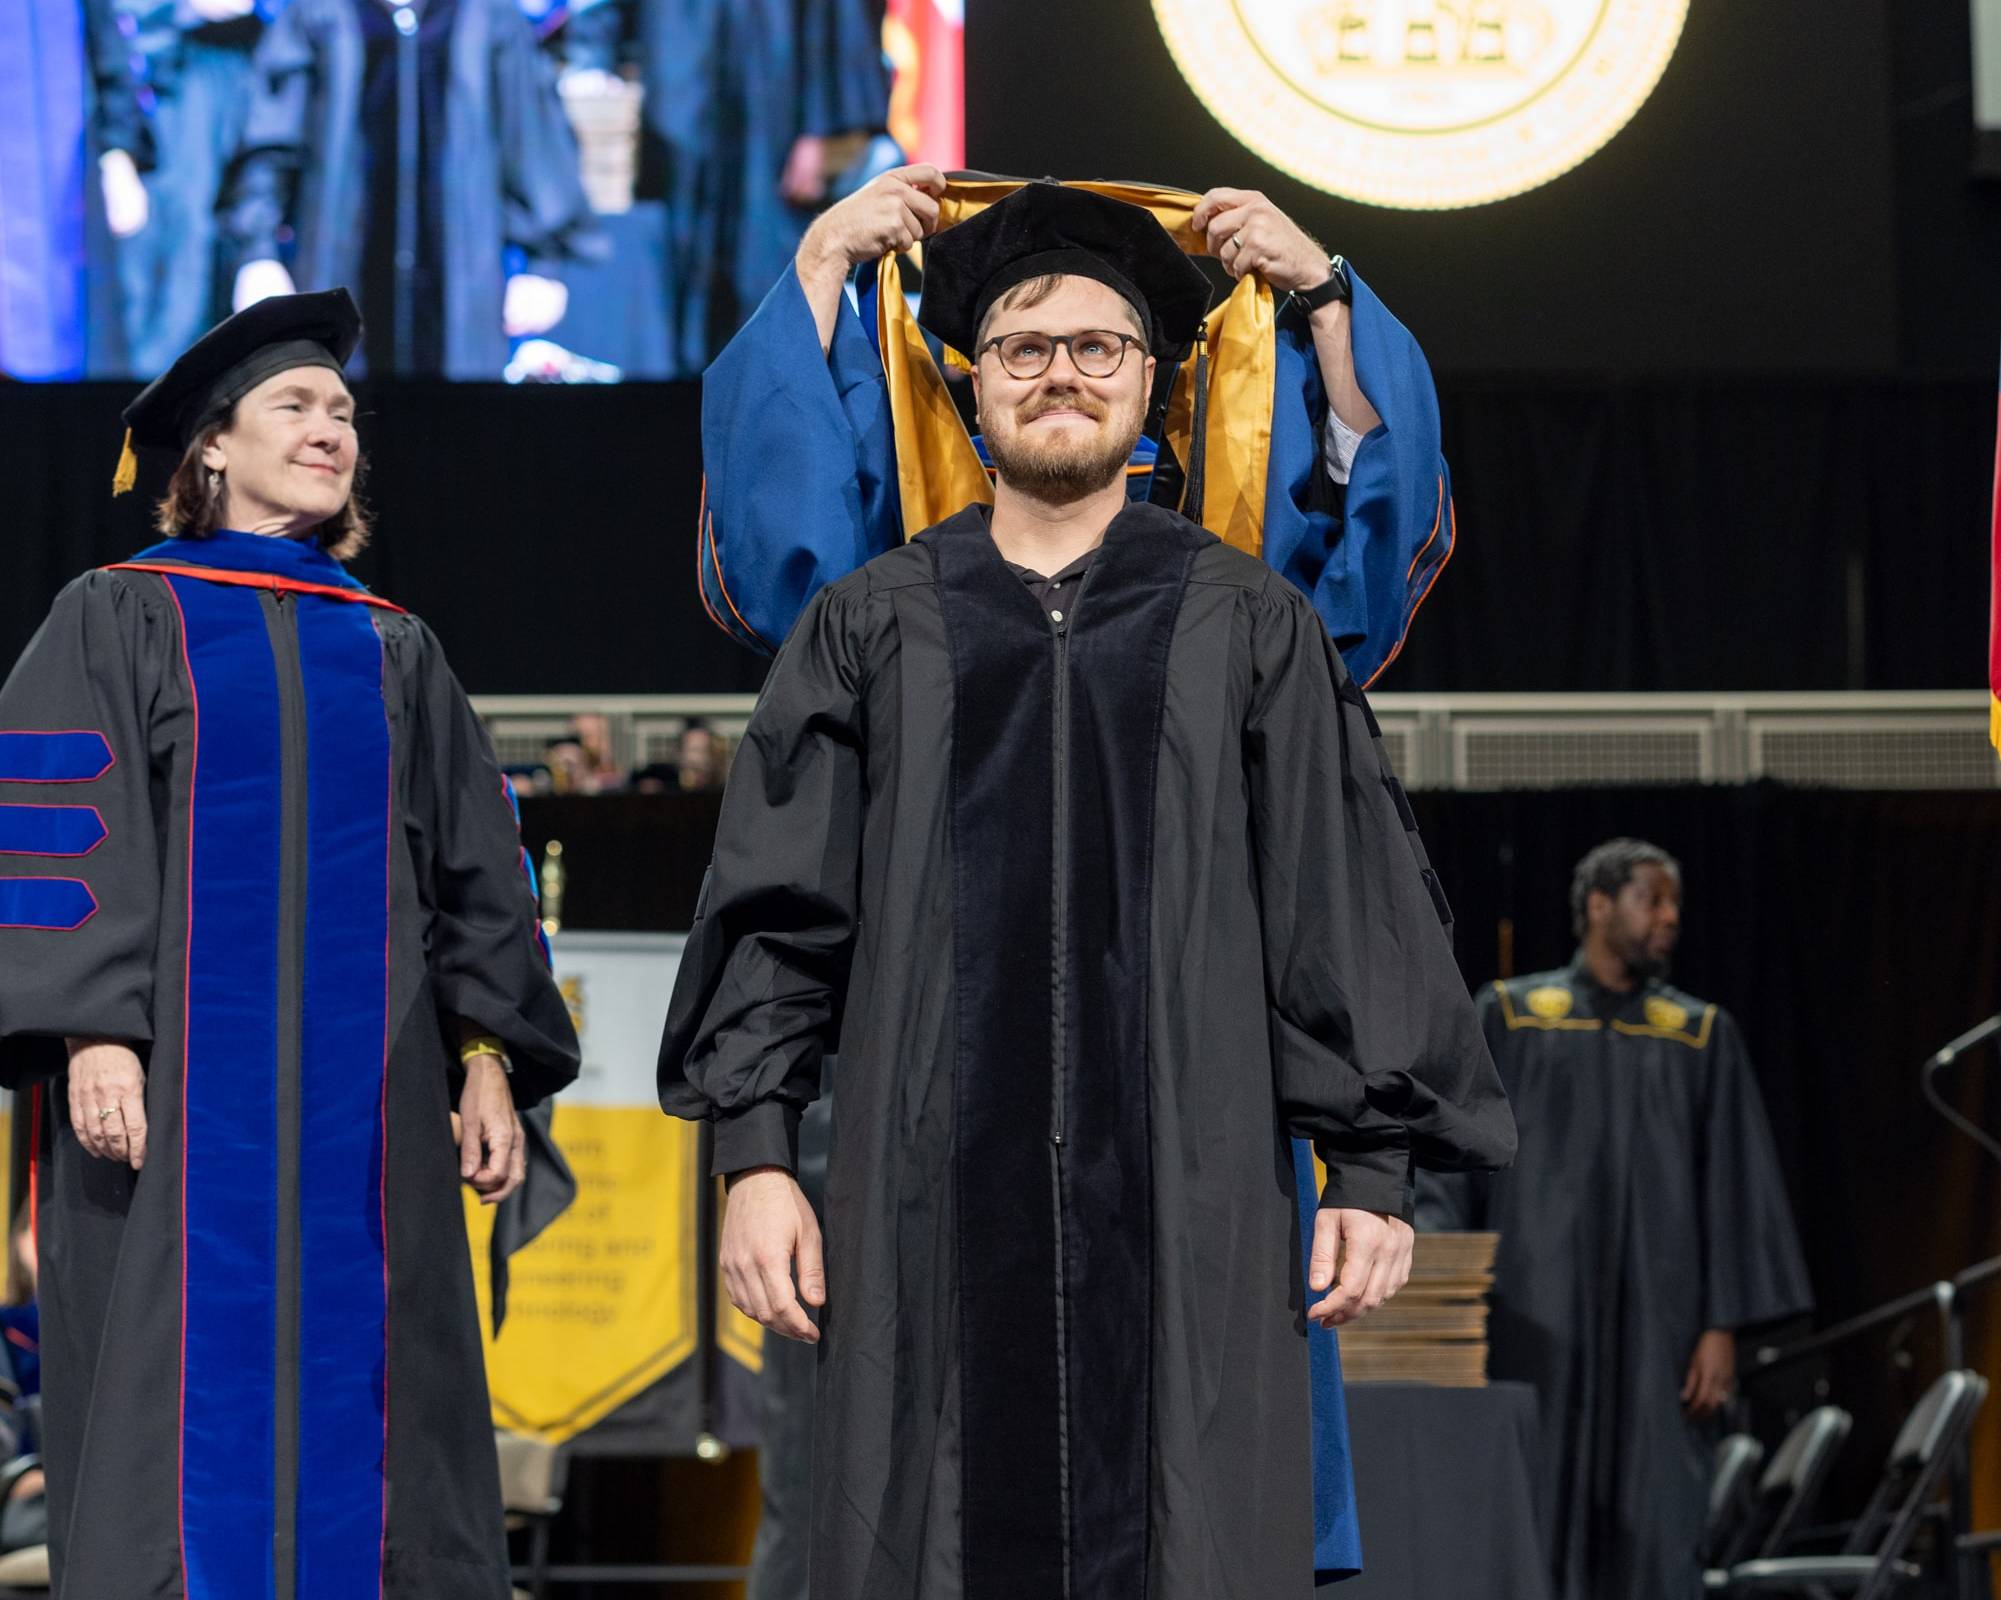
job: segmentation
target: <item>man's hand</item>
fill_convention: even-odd
[[[517,273],[506,280],[503,309],[504,330],[509,338],[521,338],[545,333],[561,321],[567,310],[568,289],[561,280],[530,273]]]
[[[460,1148],[461,1176],[480,1196],[483,1205],[495,1205],[520,1186],[525,1176],[525,1138],[500,1059],[490,1054],[477,1054],[466,1063],[466,1078],[459,1105],[457,1136]]]
[[[936,230],[945,180],[937,167],[922,163],[885,172],[821,215],[805,233],[795,257],[796,276],[814,314],[823,351],[829,349],[847,273],[855,266],[893,250],[906,250]]]
[[[1278,293],[1314,288],[1330,276],[1330,253],[1260,192],[1220,187],[1207,191],[1197,203],[1190,222],[1207,235],[1210,252],[1233,278],[1239,279],[1249,272],[1256,272]]]
[[[1729,1330],[1710,1329],[1701,1335],[1694,1350],[1680,1398],[1688,1415],[1698,1419],[1710,1417],[1732,1397],[1735,1385],[1736,1345],[1734,1333]]]
[[[906,250],[935,231],[939,216],[938,200],[946,188],[944,176],[934,165],[922,164],[895,169],[881,174],[817,219],[802,239],[797,258],[801,271],[823,272],[838,263],[839,275],[890,250]]]
[[[819,1342],[820,1334],[804,1307],[824,1307],[826,1298],[821,1236],[815,1213],[793,1176],[779,1167],[749,1169],[730,1177],[718,1258],[730,1303],[764,1327],[783,1336],[811,1344]],[[796,1263],[797,1293],[793,1290]]]
[[[826,140],[818,135],[802,134],[793,143],[779,181],[779,194],[789,203],[800,206],[812,206],[825,198],[829,177],[826,156]]]
[[[1307,1308],[1306,1316],[1326,1329],[1356,1321],[1394,1296],[1410,1278],[1415,1230],[1396,1215],[1357,1209],[1325,1208],[1317,1212],[1308,1278],[1309,1292],[1333,1291]]]
[[[149,216],[149,196],[131,154],[121,148],[104,151],[99,158],[100,182],[109,230],[116,239],[129,238],[144,229]]]
[[[148,1141],[144,1093],[144,1073],[135,1052],[125,1043],[71,1038],[68,1043],[68,1104],[71,1126],[81,1146],[92,1156],[124,1162],[137,1171],[143,1166]]]
[[[1261,192],[1215,187],[1201,197],[1191,216],[1192,225],[1206,233],[1211,252],[1234,279],[1255,271],[1280,296],[1295,290],[1308,290],[1324,284],[1332,273],[1330,254]],[[1361,388],[1354,368],[1347,303],[1335,299],[1310,313],[1316,356],[1330,405],[1336,415],[1356,433],[1366,435],[1383,421]]]

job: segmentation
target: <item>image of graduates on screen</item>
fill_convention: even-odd
[[[0,376],[29,381],[152,377],[223,315],[269,295],[349,286],[368,325],[354,375],[524,382],[652,380],[695,377],[781,274],[814,213],[903,157],[886,132],[890,86],[881,40],[881,0],[8,0],[0,14]]]

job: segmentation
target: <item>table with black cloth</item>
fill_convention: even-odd
[[[1549,1589],[1532,1498],[1532,1463],[1538,1428],[1537,1397],[1526,1384],[1499,1383],[1478,1389],[1374,1383],[1349,1385],[1346,1390],[1365,1572],[1322,1593],[1351,1600],[1547,1600]]]

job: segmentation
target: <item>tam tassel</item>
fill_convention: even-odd
[[[128,428],[125,433],[121,452],[112,483],[112,493],[115,498],[132,490],[136,485],[138,470],[138,459],[134,450],[132,431]]]

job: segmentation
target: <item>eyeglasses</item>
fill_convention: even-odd
[[[1017,381],[1038,378],[1051,366],[1057,346],[1064,347],[1079,374],[1096,380],[1110,377],[1120,369],[1128,346],[1141,344],[1136,336],[1109,330],[1089,330],[1065,336],[1032,331],[1019,331],[987,340],[975,354],[975,361],[990,349],[996,349],[1003,369]]]

